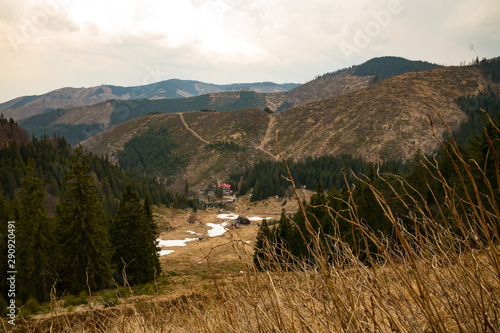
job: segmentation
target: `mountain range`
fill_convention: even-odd
[[[176,170],[159,172],[158,176],[169,176],[174,183],[187,180],[191,184],[204,184],[222,179],[229,174],[239,171],[261,159],[279,159],[275,137],[276,133],[281,150],[287,158],[301,159],[311,156],[350,154],[372,162],[410,159],[418,149],[427,154],[434,152],[438,144],[433,135],[433,129],[438,137],[443,137],[445,129],[440,123],[436,111],[450,128],[457,129],[468,117],[457,104],[458,97],[477,94],[492,83],[477,66],[457,67],[444,67],[421,61],[412,61],[397,57],[382,57],[370,60],[360,65],[317,76],[314,80],[301,85],[278,85],[271,83],[219,86],[215,87],[196,81],[169,80],[153,85],[130,87],[100,86],[71,92],[69,87],[37,97],[24,97],[2,104],[0,108],[5,115],[20,119],[19,124],[35,135],[58,133],[65,136],[73,144],[81,143],[86,149],[98,154],[105,154],[113,161],[120,164],[141,165],[140,170],[146,170],[161,159],[171,159],[179,162]],[[71,96],[70,101],[80,101],[81,106],[51,109],[48,105],[62,105],[65,96]],[[429,125],[431,118],[435,128]],[[93,100],[97,103],[84,105]]]
[[[56,109],[66,109],[94,104],[110,100],[159,99],[181,98],[197,96],[210,93],[233,91],[253,91],[261,93],[282,92],[298,86],[299,84],[290,83],[286,84],[278,84],[270,82],[219,85],[190,80],[171,79],[155,83],[139,86],[126,87],[109,85],[104,85],[87,88],[75,88],[67,87],[55,90],[41,95],[25,96],[17,98],[0,104],[0,110],[5,117],[20,120]]]
[[[0,108],[6,117],[11,117],[16,120],[34,136],[57,133],[64,136],[70,143],[75,144],[122,122],[151,113],[165,113],[193,111],[206,109],[220,111],[227,111],[254,107],[263,109],[268,108],[273,111],[280,111],[312,102],[345,94],[359,90],[383,79],[398,75],[403,72],[433,69],[439,66],[424,62],[408,60],[396,57],[383,57],[370,60],[363,64],[318,76],[313,80],[294,88],[295,85],[278,85],[271,83],[263,83],[217,86],[205,84],[195,81],[170,80],[151,85],[125,88],[121,87],[105,86],[76,90],[69,88],[54,91],[38,97],[23,97],[3,104]],[[210,90],[226,90],[222,92],[212,92],[196,96],[181,98],[159,98],[163,96],[176,96],[175,92],[182,91],[185,96]],[[71,103],[81,106],[53,108],[64,103]],[[93,102],[95,104],[79,105]],[[293,88],[287,91],[282,91],[288,88]],[[265,93],[262,91],[275,91]]]
[[[173,156],[183,156],[184,165],[177,174],[179,181],[186,179],[191,184],[206,184],[236,172],[261,159],[279,159],[275,139],[276,132],[282,153],[287,158],[301,159],[311,156],[350,154],[373,162],[411,159],[418,150],[430,155],[437,149],[438,143],[433,135],[433,129],[439,138],[443,138],[446,129],[440,122],[437,112],[451,129],[456,130],[468,117],[457,103],[459,97],[476,94],[486,88],[489,83],[478,67],[447,67],[421,72],[411,72],[390,78],[359,90],[296,107],[278,113],[267,113],[260,109],[252,108],[227,112],[190,112],[170,114],[152,114],[122,123],[83,142],[84,147],[98,154],[105,154],[118,163],[123,153],[131,151],[126,143],[145,137],[148,132],[168,128],[169,139],[175,147]],[[153,162],[158,152],[146,154],[146,159],[137,152],[141,167]],[[142,142],[147,146],[157,146],[163,138],[151,138]],[[227,149],[229,143],[234,144],[232,149]],[[432,118],[434,129],[430,124]]]

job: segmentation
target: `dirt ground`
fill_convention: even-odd
[[[252,220],[250,225],[243,225],[236,229],[230,228],[232,220],[216,218],[220,214],[230,214],[241,215],[245,217],[259,217],[266,218],[268,223],[272,220],[279,220],[283,208],[287,214],[296,212],[299,203],[293,198],[278,198],[272,197],[266,200],[257,202],[250,202],[248,197],[240,197],[233,203],[227,203],[225,209],[209,208],[194,213],[190,210],[175,210],[163,207],[155,208],[154,213],[159,226],[161,240],[183,240],[187,238],[202,238],[186,242],[186,246],[165,247],[161,250],[174,250],[174,252],[160,257],[160,261],[164,272],[175,272],[188,274],[207,273],[238,273],[241,268],[240,257],[243,261],[251,260],[254,250],[255,241],[261,220]],[[210,237],[206,234],[212,228],[206,223],[220,224],[227,221],[225,233],[219,236]],[[299,194],[302,200],[311,195],[310,191],[299,190]],[[196,215],[196,223],[188,222],[190,215]]]

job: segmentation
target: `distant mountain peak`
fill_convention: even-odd
[[[353,67],[353,75],[362,76],[369,76],[367,75],[378,76],[379,81],[380,81],[409,72],[415,72],[435,69],[443,67],[439,65],[430,63],[425,61],[415,61],[406,59],[406,58],[394,56],[383,56],[379,57],[373,58],[359,65]]]

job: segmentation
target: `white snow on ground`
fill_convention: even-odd
[[[161,256],[167,255],[174,252],[174,250],[161,250],[159,253],[160,257]]]
[[[183,240],[167,240],[157,239],[159,248],[160,247],[169,247],[182,246],[186,246],[186,243],[190,241],[198,240],[198,238],[186,238]],[[175,251],[173,250],[161,250],[158,255],[162,256],[167,255]]]
[[[223,219],[237,219],[239,215],[231,214],[220,214],[216,216],[218,217],[216,218]]]
[[[263,219],[270,220],[273,218],[269,217],[264,217],[266,218],[256,216],[254,217],[249,217],[248,219],[251,221],[262,221]]]
[[[159,243],[158,245],[161,247],[167,247],[182,246],[186,246],[186,243],[190,241],[198,240],[198,238],[186,238],[183,240],[167,240],[157,239]]]
[[[219,214],[218,213],[217,218],[222,219],[228,219],[232,220],[237,219],[239,215],[231,214]],[[261,217],[255,216],[253,217],[249,217],[247,218],[251,221],[261,221],[265,218]],[[271,217],[266,217],[265,219],[269,220],[273,219]]]
[[[209,237],[215,237],[223,235],[227,231],[225,228],[228,223],[224,222],[220,224],[210,223],[206,223],[207,226],[212,228],[206,232]],[[183,240],[167,240],[157,239],[159,243],[158,244],[159,247],[167,247],[186,246],[188,242],[197,240],[200,238],[186,238]],[[220,214],[216,217],[220,219],[233,220],[237,219],[239,215],[231,214]],[[160,256],[167,255],[175,251],[173,250],[162,250],[159,252]],[[264,219],[260,217],[255,216],[247,218],[252,221],[260,221]],[[190,230],[186,231],[186,232],[193,235],[203,235]],[[250,243],[250,241],[246,241],[245,243]],[[270,217],[265,219],[271,219]]]
[[[193,231],[189,230],[188,230],[185,232],[192,234],[202,236],[200,235],[204,235],[201,233],[197,233]]]
[[[225,221],[224,223],[218,224],[211,223],[207,223],[205,224],[213,229],[208,230],[207,235],[210,237],[214,237],[219,236],[225,233],[226,231],[225,227],[227,224]]]

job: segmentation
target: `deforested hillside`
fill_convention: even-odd
[[[444,130],[431,106],[435,107],[447,125],[456,130],[467,115],[459,108],[458,98],[469,94],[473,95],[486,88],[487,82],[479,68],[475,67],[448,67],[429,71],[403,74],[350,94],[309,104],[275,115],[274,126],[280,133],[281,148],[288,155],[299,157],[347,153],[373,161],[400,159],[409,159],[419,149],[426,153],[431,153],[438,146],[433,137],[428,115],[432,117],[438,136],[442,135]],[[266,143],[268,149],[275,152],[273,141]]]
[[[387,78],[409,72],[413,72],[440,67],[426,62],[409,60],[396,57],[383,57],[370,60],[360,65],[317,76],[315,79],[302,85],[290,84],[279,85],[269,82],[247,84],[215,85],[205,84],[201,82],[174,79],[143,86],[131,87],[105,86],[79,89],[65,88],[39,96],[24,97],[0,105],[0,109],[20,120],[20,124],[36,137],[56,134],[64,136],[71,144],[76,144],[94,135],[125,121],[153,113],[169,113],[193,111],[226,111],[250,108],[258,108],[276,112],[310,103],[345,95],[359,90]]]
[[[409,160],[419,149],[428,155],[438,147],[430,125],[430,115],[438,137],[443,137],[444,130],[433,108],[439,113],[445,123],[453,129],[459,129],[461,123],[467,119],[466,113],[459,107],[458,100],[461,96],[474,95],[487,88],[488,82],[479,67],[449,67],[428,71],[407,73],[341,96],[308,104],[282,112],[271,114],[255,108],[224,112],[192,112],[164,115],[158,114],[130,120],[84,142],[85,147],[99,154],[105,154],[119,163],[120,155],[128,141],[149,129],[158,130],[163,127],[168,127],[168,132],[185,164],[180,170],[179,177],[186,178],[192,183],[206,183],[208,177],[218,178],[239,170],[261,159],[277,159],[275,136],[276,130],[281,148],[286,157],[298,159],[313,156],[348,154],[369,161]],[[222,143],[233,144],[241,149],[222,149]]]

